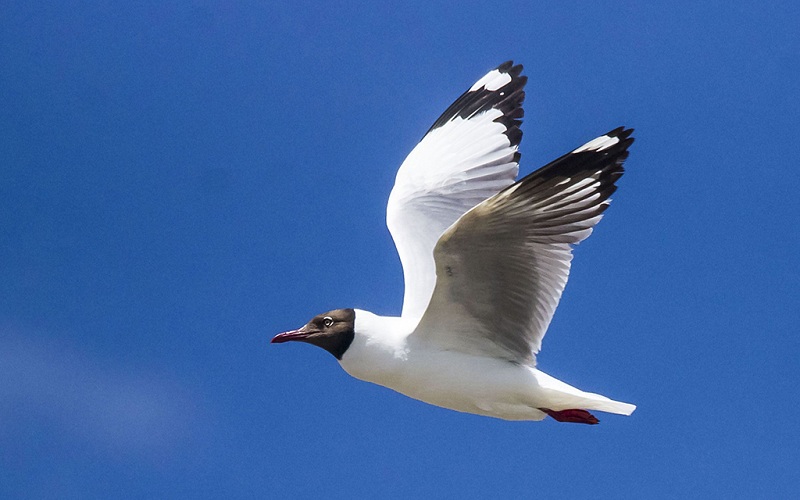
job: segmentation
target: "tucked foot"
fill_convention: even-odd
[[[598,419],[586,410],[578,409],[570,409],[557,411],[544,408],[538,408],[554,419],[559,422],[564,422],[579,423],[592,425],[600,423]]]

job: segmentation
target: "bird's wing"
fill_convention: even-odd
[[[620,127],[555,160],[467,212],[441,236],[435,248],[437,282],[430,304],[412,336],[446,349],[507,359],[517,362],[533,363],[567,281],[572,257],[571,246],[587,238],[609,204],[609,197],[616,189],[615,182],[623,173],[623,163],[628,155],[627,149],[633,141],[632,130]]]
[[[486,74],[452,104],[439,118],[400,166],[387,208],[387,223],[403,266],[405,287],[402,317],[417,322],[427,307],[436,282],[433,249],[442,233],[471,208],[513,183],[518,173],[518,148],[522,135],[519,127],[523,113],[524,86],[528,78],[521,76],[522,67],[509,61]]]

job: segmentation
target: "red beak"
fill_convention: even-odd
[[[281,333],[275,336],[271,341],[271,343],[281,343],[291,341],[303,340],[312,333],[307,331],[303,328],[299,329],[293,330]]]

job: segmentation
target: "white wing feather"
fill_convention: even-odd
[[[405,286],[402,318],[417,322],[427,307],[436,282],[436,272],[433,249],[443,232],[470,209],[513,183],[518,173],[518,146],[522,135],[519,129],[526,77],[520,75],[521,67],[508,62],[485,75],[447,109],[400,166],[387,208],[387,222],[403,266]]]

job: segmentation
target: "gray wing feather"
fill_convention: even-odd
[[[532,363],[555,311],[568,278],[572,256],[572,246],[589,236],[610,202],[609,196],[616,190],[615,182],[623,173],[623,163],[628,155],[627,149],[633,141],[631,129],[618,128],[545,166],[473,208],[445,231],[435,247],[436,283],[430,303],[413,335],[444,348]]]

